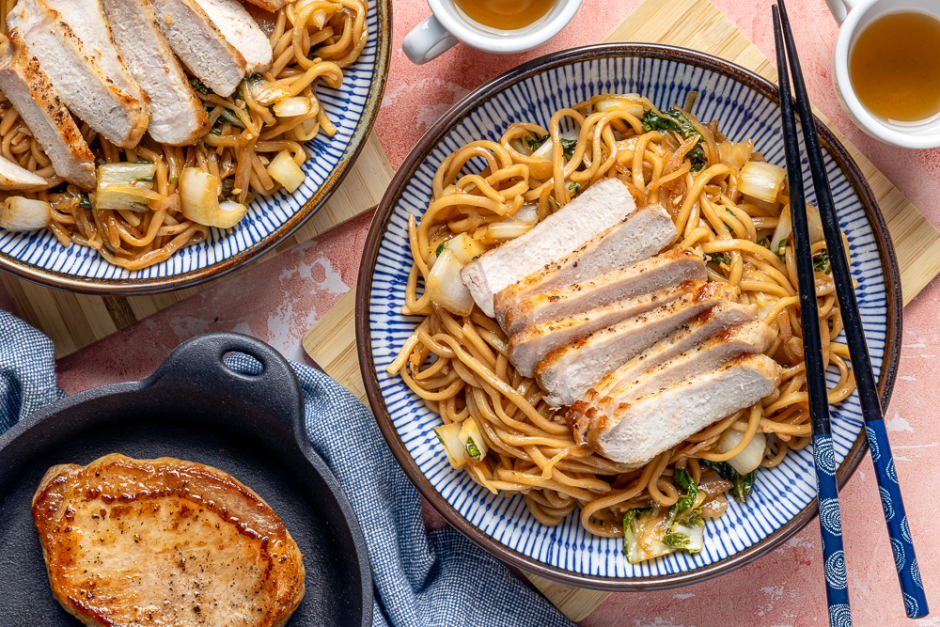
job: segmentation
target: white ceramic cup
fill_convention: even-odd
[[[870,113],[859,100],[852,86],[849,74],[849,56],[858,37],[873,21],[887,14],[902,12],[918,12],[930,15],[940,21],[940,0],[826,0],[828,6],[840,27],[834,54],[835,71],[834,76],[835,89],[843,108],[855,124],[870,136],[886,143],[906,148],[925,149],[940,146],[940,116],[935,116],[921,123],[911,124],[896,124],[881,120]]]
[[[553,37],[567,25],[580,7],[582,0],[556,0],[551,10],[543,17],[526,27],[514,30],[500,30],[491,28],[473,21],[460,10],[452,0],[427,0],[433,14],[412,30],[403,41],[403,50],[412,62],[419,65],[429,62],[459,42],[464,43],[477,49],[494,53],[516,53],[531,49],[544,43]]]

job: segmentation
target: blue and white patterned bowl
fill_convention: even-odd
[[[384,372],[417,322],[399,314],[411,262],[406,219],[424,214],[431,194],[432,176],[444,157],[461,145],[480,138],[496,140],[510,122],[527,120],[547,126],[552,112],[602,93],[640,92],[662,108],[684,102],[690,90],[700,92],[694,111],[701,120],[719,119],[721,131],[732,139],[751,138],[770,163],[785,164],[776,86],[750,72],[716,58],[680,48],[638,44],[614,44],[575,49],[544,57],[506,73],[462,100],[428,132],[398,172],[375,217],[361,264],[357,298],[357,336],[362,375],[373,411],[395,456],[420,491],[453,525],[500,558],[543,576],[583,586],[614,589],[647,589],[682,585],[720,574],[762,556],[804,526],[817,512],[811,450],[792,453],[776,469],[759,471],[753,496],[743,505],[733,501],[725,517],[707,524],[705,549],[697,555],[675,554],[639,565],[628,564],[622,551],[622,540],[597,538],[584,531],[575,512],[556,528],[543,527],[528,511],[521,497],[493,496],[462,473],[451,469],[432,429],[442,423],[401,381]],[[899,355],[901,302],[897,266],[885,223],[872,194],[846,149],[817,121],[841,225],[848,237],[859,304],[882,397],[887,403],[895,376]],[[856,395],[832,409],[833,436],[840,481],[845,483],[867,449]],[[803,173],[808,190],[812,189],[809,171]],[[838,380],[837,372],[830,372],[830,386]]]
[[[369,39],[358,60],[345,69],[342,86],[335,90],[323,85],[316,92],[337,129],[334,137],[319,136],[306,144],[315,156],[301,166],[307,178],[292,195],[283,191],[269,197],[259,197],[250,205],[248,214],[231,233],[214,228],[205,242],[185,248],[162,263],[134,272],[111,265],[93,250],[78,246],[62,247],[50,232],[12,233],[0,229],[0,268],[35,282],[72,291],[128,295],[168,291],[196,285],[231,271],[266,251],[293,233],[324,204],[350,170],[373,125],[384,93],[391,48],[391,0],[371,0],[367,19]]]

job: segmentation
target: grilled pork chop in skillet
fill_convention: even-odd
[[[40,538],[54,596],[65,609],[89,627],[141,626],[282,627],[297,608],[305,592],[303,556],[280,518],[259,495],[224,472],[198,463],[166,458],[139,460],[112,453],[83,467],[70,463],[49,468],[33,498],[33,516]]]

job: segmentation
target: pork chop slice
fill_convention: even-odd
[[[617,179],[601,179],[558,211],[550,215],[528,232],[489,251],[467,264],[461,271],[461,278],[479,307],[490,317],[495,316],[494,301],[495,294],[578,248],[591,239],[623,220],[637,208],[627,186]]]
[[[676,249],[627,267],[561,288],[524,298],[505,312],[505,325],[509,334],[517,333],[530,326],[574,315],[613,302],[657,291],[690,280],[704,280],[706,276],[706,266],[702,254],[689,249]]]
[[[568,415],[568,422],[573,428],[575,437],[582,445],[586,445],[586,429],[604,399],[615,390],[636,381],[646,373],[693,348],[711,337],[737,325],[743,325],[756,320],[757,305],[728,301],[720,303],[695,317],[689,322],[607,375],[586,392],[583,398],[572,405]]]
[[[761,354],[769,347],[776,335],[770,327],[761,321],[753,321],[743,325],[735,326],[725,330],[702,343],[647,372],[636,380],[617,389],[599,403],[603,410],[613,411],[621,404],[661,390],[671,385],[710,370],[716,369],[722,364],[744,354]]]
[[[557,320],[546,322],[532,326],[510,337],[509,348],[509,357],[516,369],[525,376],[532,377],[536,372],[536,365],[550,353],[628,318],[643,314],[680,298],[688,296],[704,285],[704,281],[687,281],[677,286],[663,289],[653,293],[626,299],[598,307],[585,312]]]
[[[0,190],[9,191],[26,191],[42,189],[48,185],[48,182],[42,177],[1,156],[0,157]]]
[[[540,268],[535,272],[498,292],[494,301],[496,317],[507,333],[512,334],[535,322],[528,321],[514,310],[524,299],[582,282],[607,273],[627,267],[651,257],[675,241],[679,237],[671,217],[660,205],[646,205],[629,214],[626,219],[594,237],[567,255]]]
[[[90,627],[192,625],[282,626],[298,606],[305,592],[304,558],[283,523],[262,498],[228,474],[201,464],[170,458],[139,460],[112,453],[83,467],[73,464],[54,466],[47,471],[33,499],[32,511],[54,595],[64,609]]]
[[[49,79],[16,30],[10,32],[9,39],[0,36],[0,88],[24,121],[51,161],[56,174],[67,181],[87,190],[94,189],[96,185],[94,157],[73,118],[59,98]]]
[[[744,355],[729,362],[717,369],[705,372],[659,391],[620,405],[611,416],[602,413],[588,428],[587,442],[601,455],[619,463],[639,464],[647,461],[709,425],[739,410],[750,406],[771,394],[780,382],[782,369],[774,360],[764,355]]]
[[[697,287],[658,307],[626,318],[547,354],[535,369],[535,375],[542,388],[547,391],[546,401],[553,406],[569,406],[581,399],[590,388],[617,368],[705,311],[720,303],[734,301],[737,295],[735,288],[723,283],[698,283]]]
[[[8,16],[8,25],[19,33],[51,81],[63,103],[79,118],[116,146],[128,148],[136,146],[149,125],[149,106],[119,87],[95,60],[93,51],[86,47],[61,14],[45,0],[19,0]]]
[[[50,7],[58,11],[101,69],[105,76],[118,87],[140,102],[145,113],[149,116],[150,98],[144,92],[129,70],[113,36],[112,27],[107,18],[101,0],[47,0]],[[138,42],[144,46],[147,42]],[[154,63],[154,59],[150,59],[149,63]]]
[[[157,22],[174,52],[193,75],[197,77],[210,89],[220,96],[227,97],[233,93],[248,72],[248,63],[243,55],[224,35],[196,0],[152,0]]]
[[[196,95],[158,24],[151,0],[103,0],[103,4],[115,40],[134,78],[151,99],[151,120],[147,131],[155,141],[172,145],[191,145],[210,130],[208,116],[200,100]]]
[[[246,74],[270,70],[273,60],[273,51],[268,38],[242,4],[237,0],[195,0],[223,35],[243,56],[247,64]]]

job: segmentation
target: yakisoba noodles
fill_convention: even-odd
[[[414,263],[405,289],[403,314],[424,317],[389,367],[447,424],[474,418],[489,453],[464,467],[473,480],[495,493],[522,493],[533,516],[545,525],[556,525],[577,508],[584,528],[600,537],[622,536],[625,512],[650,505],[671,508],[682,496],[673,475],[683,469],[706,495],[700,517],[719,517],[728,507],[723,492],[750,488],[722,478],[713,470],[745,449],[759,432],[768,438],[760,465],[769,469],[779,464],[790,449],[800,450],[811,441],[794,252],[789,236],[789,208],[785,182],[773,202],[754,200],[741,192],[745,164],[765,161],[749,139],[733,143],[720,132],[717,122],[703,124],[687,112],[694,103],[694,93],[684,108],[677,107],[664,114],[640,96],[600,96],[554,113],[547,129],[533,123],[511,123],[498,142],[482,140],[469,143],[445,158],[433,179],[433,198],[419,223],[411,216],[408,229]],[[659,202],[671,213],[680,236],[673,248],[699,247],[708,258],[707,279],[738,287],[740,302],[757,304],[760,318],[778,332],[767,354],[786,367],[780,385],[771,396],[712,425],[636,469],[615,463],[576,443],[564,418],[566,408],[550,409],[536,380],[520,376],[508,359],[507,338],[498,324],[475,307],[469,316],[455,316],[421,290],[441,244],[463,232],[487,248],[521,234],[602,177],[617,177],[627,185],[638,205]],[[835,341],[843,326],[829,269],[824,239],[812,246],[817,267],[816,282],[825,359],[839,368],[840,381],[829,393],[830,402],[842,401],[854,391],[854,380],[845,360],[848,347]],[[744,434],[739,444],[723,454],[718,451],[719,438],[730,429]],[[542,158],[532,152],[548,135],[552,149]],[[782,245],[771,251],[772,234],[782,228]],[[481,173],[469,175],[471,159]]]
[[[219,97],[193,78],[196,93],[208,113],[211,131],[192,146],[177,147],[158,144],[147,135],[135,149],[117,148],[82,122],[80,130],[99,163],[148,162],[155,165],[152,197],[145,212],[94,209],[94,197],[85,196],[77,186],[61,185],[36,193],[6,192],[0,195],[0,201],[12,195],[50,201],[53,207],[50,229],[63,246],[75,244],[93,248],[111,263],[133,271],[162,262],[186,246],[204,241],[210,229],[187,219],[182,213],[177,184],[183,168],[196,167],[221,179],[222,198],[246,205],[255,194],[270,195],[282,187],[269,173],[268,166],[280,156],[299,166],[316,155],[308,155],[303,144],[321,133],[332,137],[336,131],[315,92],[320,83],[337,89],[343,81],[343,69],[356,61],[368,40],[367,16],[368,0],[300,0],[272,13],[248,7],[268,37],[273,50],[273,65],[268,71],[246,78],[231,96]],[[7,98],[0,93],[0,155],[57,184],[51,162]],[[304,114],[279,117],[273,104],[291,96],[309,99],[309,108]],[[17,0],[0,0],[0,31],[7,33],[5,19]]]

